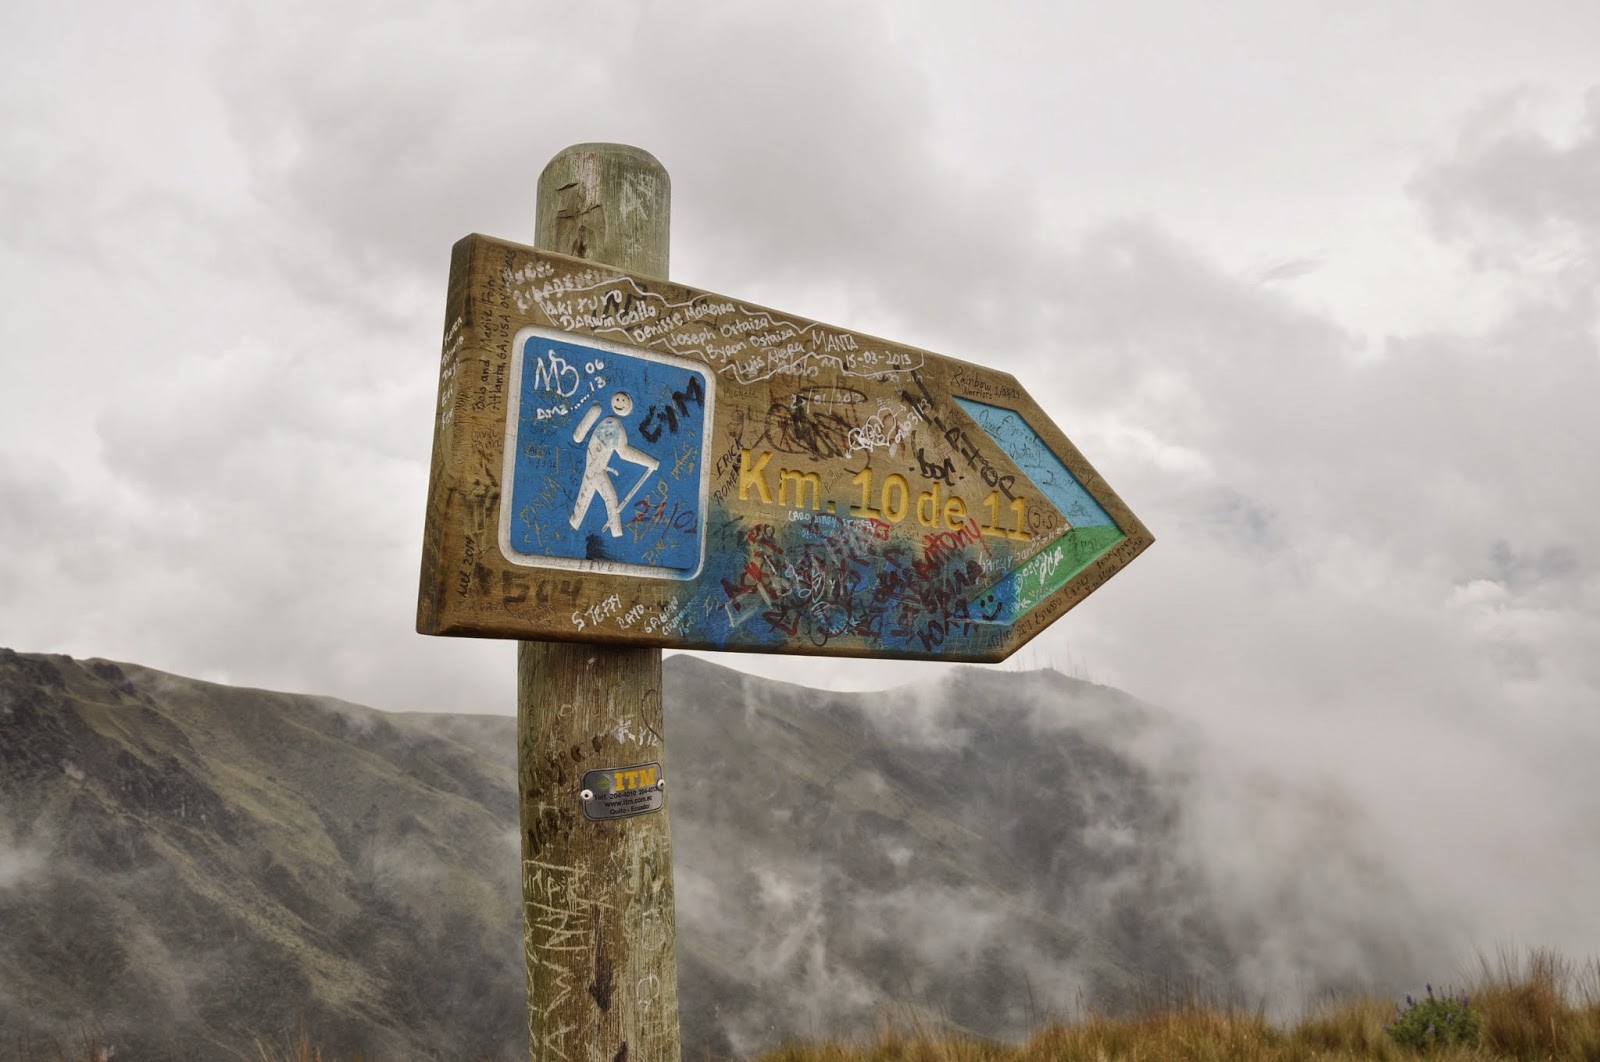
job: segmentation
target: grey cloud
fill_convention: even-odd
[[[278,267],[306,294],[334,292],[337,304],[361,298],[376,310],[400,287],[425,281],[417,295],[441,285],[451,243],[471,231],[487,231],[510,238],[531,238],[536,178],[552,150],[622,104],[608,89],[613,65],[572,44],[604,35],[615,49],[634,34],[630,5],[534,3],[512,13],[491,5],[415,3],[375,23],[344,7],[300,2],[292,17],[237,8],[218,59],[229,120],[249,164],[255,191],[284,223],[272,242]],[[352,35],[362,39],[362,48],[348,48]]]
[[[509,22],[500,13],[492,42],[464,32],[473,18],[456,6],[416,5],[353,57],[339,42],[356,30],[345,11],[306,4],[305,21],[238,17],[225,54],[228,111],[263,201],[295,225],[274,236],[272,254],[285,275],[306,296],[333,290],[378,306],[384,285],[442,276],[449,244],[470,230],[531,239],[536,176],[554,150],[578,140],[619,139],[654,150],[674,177],[676,240],[708,274],[681,277],[704,284],[758,270],[779,281],[827,275],[833,283],[927,287],[923,276],[906,277],[904,264],[966,245],[1008,254],[1026,245],[1021,211],[1032,190],[995,181],[956,197],[937,193],[940,183],[960,180],[935,158],[931,106],[920,70],[893,46],[882,18],[856,5],[716,4],[685,11],[665,5],[537,5]],[[963,268],[952,262],[939,289],[954,295],[968,282]],[[605,38],[604,52],[586,51],[596,35]]]
[[[949,199],[939,196],[932,156],[932,117],[923,74],[891,45],[880,14],[832,1],[802,10],[774,4],[715,3],[688,20],[675,8],[652,6],[631,39],[635,51],[618,65],[617,95],[629,101],[644,128],[677,128],[665,161],[675,178],[676,211],[690,224],[686,238],[710,243],[702,254],[731,257],[725,267],[736,271],[757,263],[781,276],[815,275],[835,270],[892,281],[901,262],[950,237]],[[653,56],[692,53],[705,57],[666,75]],[[852,32],[839,33],[840,17],[848,18]]]
[[[43,468],[0,467],[0,533],[9,547],[0,556],[0,614],[9,630],[29,629],[45,643],[100,646],[155,665],[291,688],[366,697],[380,689],[389,703],[505,711],[511,706],[513,665],[504,645],[421,642],[390,660],[381,646],[416,639],[410,631],[425,468],[392,454],[396,424],[424,424],[427,407],[408,409],[409,396],[350,403],[347,390],[318,388],[316,380],[340,371],[290,372],[272,351],[256,348],[199,367],[191,377],[153,379],[100,419],[107,478],[93,487]],[[495,661],[506,681],[478,690],[468,674]]]
[[[1554,545],[1520,554],[1504,539],[1495,542],[1491,548],[1491,561],[1495,578],[1511,587],[1521,589],[1552,581],[1560,581],[1579,574],[1581,567],[1576,550],[1569,545]]]
[[[1270,283],[1293,280],[1309,275],[1319,269],[1323,263],[1320,258],[1303,257],[1284,260],[1264,267],[1258,272],[1257,277],[1261,282]]]
[[[1600,87],[1589,91],[1579,126],[1569,143],[1561,143],[1525,124],[1518,96],[1503,97],[1486,106],[1463,131],[1452,154],[1432,164],[1417,177],[1412,188],[1438,229],[1447,236],[1472,238],[1484,222],[1498,223],[1526,236],[1551,237],[1568,228],[1581,238],[1591,268],[1600,264],[1595,257],[1600,248]]]

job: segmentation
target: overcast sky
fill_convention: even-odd
[[[1391,808],[1397,844],[1429,831],[1445,870],[1453,852],[1570,881],[1570,910],[1518,910],[1496,932],[1519,941],[1566,930],[1600,952],[1600,922],[1582,911],[1600,885],[1600,205],[1600,6],[1588,0],[1131,3],[545,3],[154,0],[143,4],[4,2],[0,28],[0,645],[119,659],[226,682],[330,694],[393,710],[514,711],[513,646],[412,633],[449,247],[469,231],[531,241],[537,172],[568,143],[609,140],[646,147],[673,176],[673,278],[1014,373],[1157,535],[1149,552],[1018,655],[1160,702],[1263,761],[1368,787]],[[719,655],[721,663],[801,681],[867,689],[928,676],[938,667]]]

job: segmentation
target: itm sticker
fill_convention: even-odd
[[[665,777],[660,763],[649,763],[627,767],[592,770],[584,774],[579,796],[585,816],[593,822],[633,816],[659,810],[664,806]]]

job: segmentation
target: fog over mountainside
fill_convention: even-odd
[[[761,680],[685,656],[669,659],[667,704],[686,705],[667,719],[674,771],[674,836],[682,969],[696,972],[707,943],[724,947],[717,964],[720,991],[762,1001],[727,1013],[723,1024],[738,1049],[769,1042],[781,1032],[820,1036],[840,1027],[865,1031],[886,999],[987,1035],[1020,1036],[1045,1019],[1191,993],[1286,1014],[1325,993],[1392,989],[1453,963],[1451,935],[1365,841],[1360,811],[1339,793],[1223,768],[1200,744],[1200,735],[1163,711],[1116,691],[1046,670],[1019,673],[968,667],[941,682],[878,693],[838,694]]]
[[[1368,841],[1363,819],[1339,793],[1229,770],[1196,733],[1156,707],[1053,671],[960,670],[941,680],[879,693],[828,693],[751,677],[695,657],[670,656],[664,666],[685,1058],[740,1056],[787,1038],[864,1033],[887,1011],[910,1012],[990,1036],[1013,1036],[1089,1005],[1114,1009],[1175,991],[1287,1009],[1323,991],[1394,987],[1440,971],[1474,941],[1435,919]],[[130,1054],[200,1058],[307,1025],[324,1044],[396,1058],[520,1057],[525,1049],[512,718],[386,713],[333,700],[219,686],[130,665],[0,651],[0,1026],[5,1040],[96,1025]]]

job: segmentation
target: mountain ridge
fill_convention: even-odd
[[[0,1039],[73,1030],[90,1020],[135,1057],[203,1058],[307,1026],[327,1045],[385,1058],[521,1057],[525,1052],[514,718],[376,710],[336,699],[206,683],[136,665],[0,650],[0,926]],[[888,1010],[988,1036],[1022,1037],[1041,1020],[1084,1004],[1114,1011],[1168,990],[1243,1001],[1250,987],[1238,972],[1256,945],[1193,858],[1186,817],[1191,736],[1179,722],[1123,693],[1055,673],[958,668],[939,681],[863,693],[825,692],[754,677],[697,657],[673,655],[664,664],[684,1058],[739,1058],[793,1037],[869,1033]]]

